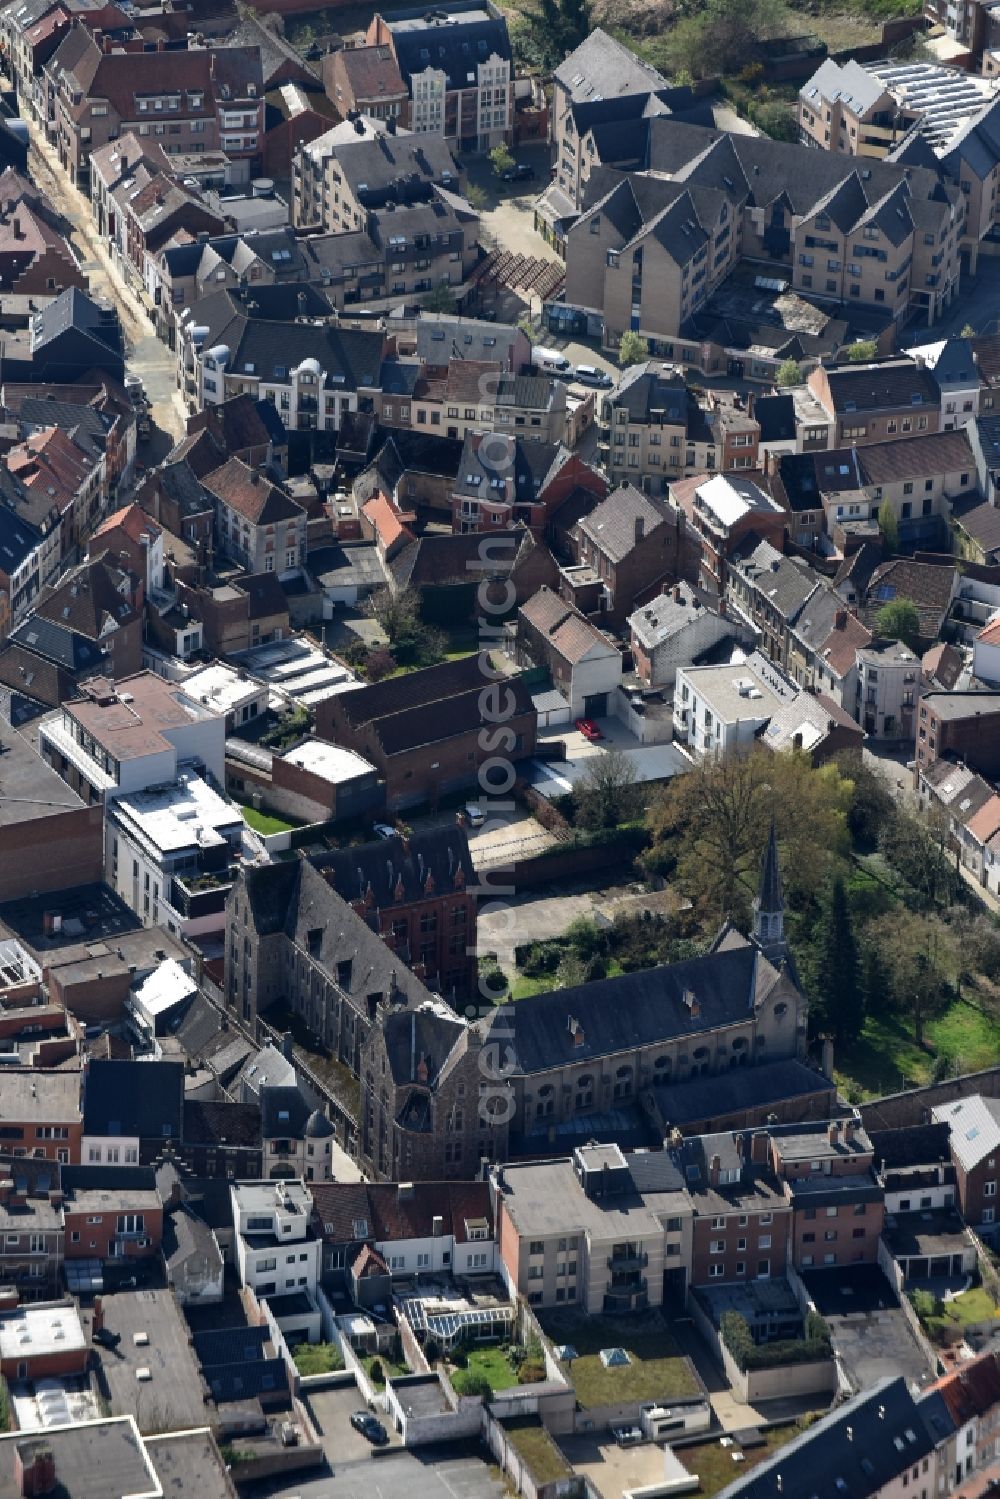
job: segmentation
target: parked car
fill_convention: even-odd
[[[504,171],[501,176],[501,180],[505,182],[511,182],[533,180],[535,176],[535,171],[533,167],[525,163],[516,163],[513,167]]]
[[[604,370],[594,366],[585,364],[579,364],[576,369],[576,380],[585,385],[603,389],[611,386],[613,382],[609,374]]]
[[[385,840],[390,839],[397,836],[395,828],[387,823],[379,822],[373,823],[373,832],[377,838]]]
[[[350,1421],[353,1428],[368,1439],[374,1445],[381,1446],[387,1444],[389,1439],[384,1425],[375,1417],[363,1409],[352,1413]]]
[[[478,827],[483,825],[486,820],[486,813],[479,802],[467,802],[463,809],[466,820],[473,827]]]
[[[589,741],[593,742],[601,739],[604,737],[598,726],[592,720],[581,718],[575,722],[576,729]]]

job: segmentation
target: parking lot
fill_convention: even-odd
[[[934,1377],[927,1360],[908,1323],[888,1282],[880,1270],[873,1266],[855,1266],[838,1270],[803,1272],[803,1279],[820,1313],[829,1325],[835,1351],[855,1390],[869,1388],[881,1378],[902,1374],[908,1382],[925,1385]]]
[[[363,1464],[341,1461],[333,1464],[330,1471],[314,1477],[296,1473],[293,1481],[287,1479],[246,1488],[242,1492],[259,1497],[295,1494],[302,1499],[502,1499],[506,1491],[485,1462],[476,1455],[434,1446],[426,1459],[414,1452],[400,1452]]]
[[[350,1463],[371,1461],[373,1448],[371,1443],[350,1425],[351,1412],[366,1409],[366,1402],[354,1383],[309,1392],[303,1400],[320,1436],[328,1460],[334,1468]],[[382,1411],[375,1411],[377,1418],[382,1421],[390,1438],[390,1444],[399,1447],[399,1437]]]

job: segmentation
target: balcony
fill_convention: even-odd
[[[614,1251],[607,1261],[607,1267],[613,1273],[637,1270],[645,1270],[648,1266],[648,1252],[638,1252],[633,1246],[627,1251]]]
[[[643,1280],[635,1288],[627,1292],[613,1291],[604,1293],[602,1309],[604,1313],[622,1313],[645,1310],[649,1307],[647,1281]]]

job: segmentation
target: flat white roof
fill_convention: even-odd
[[[219,794],[199,776],[191,772],[183,772],[174,784],[131,794],[118,799],[112,810],[113,817],[133,826],[161,855],[194,846],[201,848],[217,846],[226,841],[220,830],[237,828],[242,834],[242,815],[239,808]]]
[[[339,784],[373,771],[374,767],[362,757],[351,750],[340,747],[318,739],[309,739],[287,752],[282,759],[333,784]]]
[[[263,695],[267,691],[263,683],[241,676],[238,671],[222,663],[217,662],[203,668],[186,678],[182,684],[186,693],[209,706],[226,713],[250,703]]]
[[[0,1321],[0,1358],[25,1360],[36,1356],[64,1351],[76,1351],[85,1348],[86,1342],[78,1313],[72,1304],[41,1304],[21,1307],[12,1315]]]
[[[749,501],[723,475],[717,475],[698,486],[697,493],[723,524],[731,525],[743,517],[751,507]]]
[[[197,983],[173,958],[163,962],[145,979],[136,992],[135,999],[147,1015],[152,1016],[162,1014],[197,991]]]

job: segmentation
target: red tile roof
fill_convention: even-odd
[[[962,1426],[1000,1403],[1000,1354],[986,1353],[962,1365],[952,1373],[941,1378],[929,1387],[942,1396],[956,1425]]]

